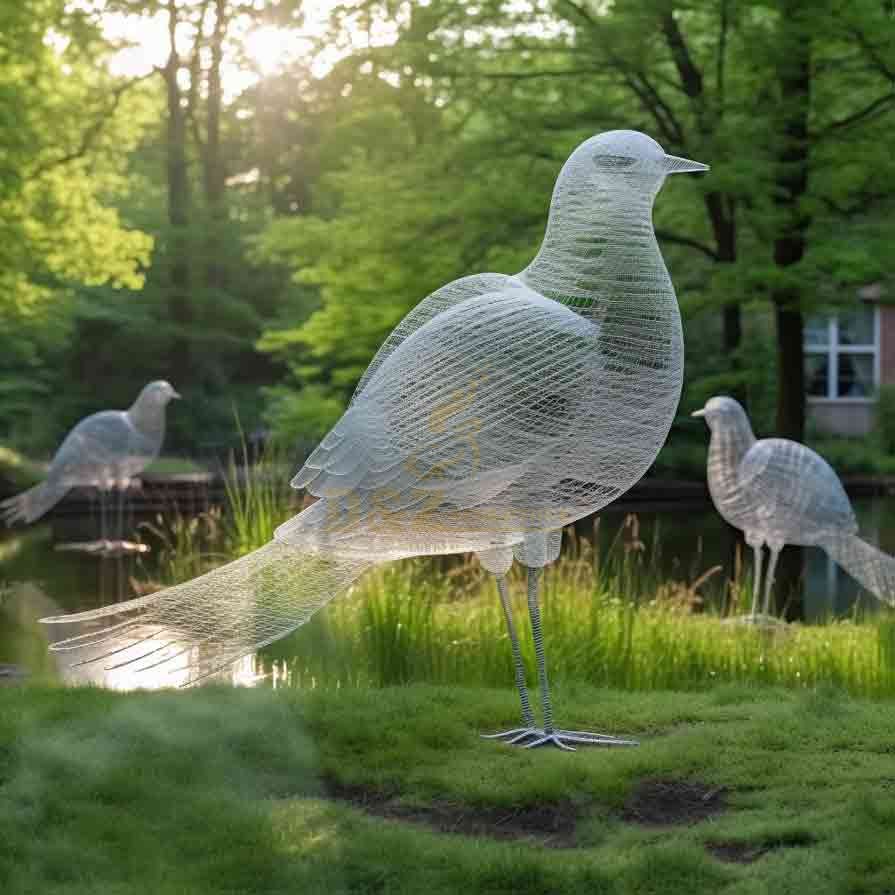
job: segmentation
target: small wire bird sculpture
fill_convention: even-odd
[[[714,505],[728,523],[744,532],[746,543],[754,549],[753,606],[746,620],[756,622],[769,620],[770,600],[779,553],[786,544],[820,547],[863,586],[881,600],[895,606],[895,559],[859,538],[856,517],[839,478],[826,461],[808,447],[790,440],[775,438],[756,440],[743,407],[731,397],[714,397],[692,415],[704,418],[711,431],[708,459],[708,485]],[[767,544],[770,556],[765,576],[761,616],[758,612],[764,548]]]
[[[319,499],[276,530],[274,541],[249,555],[187,583],[117,606],[44,620],[51,623],[104,621],[123,613],[116,625],[63,640],[56,649],[88,650],[86,662],[107,661],[145,671],[167,662],[190,665],[195,683],[255,649],[291,632],[376,563],[418,555],[475,552],[496,578],[510,628],[523,707],[523,727],[498,735],[529,747],[547,744],[570,750],[577,743],[624,745],[634,741],[558,729],[553,723],[538,598],[541,569],[557,557],[562,527],[605,506],[635,483],[651,465],[671,426],[682,384],[683,346],[678,303],[651,224],[652,204],[668,173],[707,170],[707,166],[669,155],[651,138],[633,131],[612,131],[587,139],[569,157],[556,182],[544,242],[532,263],[518,275],[480,274],[454,281],[429,296],[398,325],[373,359],[343,417],[316,448],[291,483]],[[543,725],[533,723],[504,577],[515,558],[528,568],[528,602],[538,667]]]
[[[166,407],[170,400],[181,397],[168,382],[160,380],[147,384],[127,411],[104,411],[93,414],[80,421],[68,434],[54,456],[43,482],[0,503],[0,515],[9,526],[17,522],[31,523],[45,514],[74,487],[93,487],[100,491],[104,527],[105,521],[105,492],[114,489],[124,490],[159,454],[164,437]]]

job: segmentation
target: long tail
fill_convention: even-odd
[[[865,588],[881,600],[890,605],[895,605],[895,558],[885,553],[853,534],[834,535],[822,545],[834,561],[840,565]]]
[[[134,674],[163,666],[172,673],[188,671],[190,685],[227,668],[239,659],[295,630],[361,575],[372,563],[356,559],[348,560],[301,552],[298,548],[272,542],[250,554],[192,580],[148,596],[94,610],[42,619],[45,624],[100,623],[101,627],[55,642],[50,649],[60,652],[76,651],[77,665],[104,664],[105,671],[126,666]]]
[[[30,523],[41,517],[65,495],[69,489],[47,482],[43,482],[27,490],[0,502],[0,517],[8,525],[12,525],[17,522]]]

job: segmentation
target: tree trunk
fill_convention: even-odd
[[[811,94],[811,17],[817,14],[805,0],[781,0],[779,30],[781,42],[777,66],[779,94],[779,141],[776,155],[775,204],[778,217],[777,235],[774,242],[774,263],[782,271],[799,263],[804,256],[810,219],[802,204],[808,186],[810,151],[808,128]],[[803,320],[800,306],[803,286],[798,276],[791,274],[782,276],[771,292],[775,312],[777,333],[778,379],[777,431],[780,436],[799,441],[804,439],[805,413]],[[780,567],[778,594],[791,594],[786,613],[791,618],[802,618],[803,604],[799,590],[802,562],[801,550],[789,550]]]
[[[775,311],[777,339],[778,396],[776,434],[780,437],[800,441],[804,439],[805,419],[803,318],[795,303],[799,295],[777,291],[775,295]]]
[[[718,263],[734,263],[736,259],[736,227],[732,200],[725,203],[723,195],[715,191],[705,195],[705,203],[712,229],[716,248],[716,255]],[[731,367],[736,371],[740,366],[738,352],[742,337],[741,313],[739,303],[739,296],[735,296],[722,308],[722,349],[725,355],[730,358]],[[733,395],[743,402],[745,398],[744,389],[739,389],[741,393]]]
[[[774,263],[779,268],[787,268],[799,263],[805,254],[807,229],[811,220],[801,205],[808,186],[809,152],[808,124],[811,84],[811,39],[802,0],[782,0],[780,26],[783,37],[778,66],[780,99],[779,140],[774,200],[779,220],[774,247]],[[801,285],[797,278],[790,276],[772,290],[771,297],[775,306],[778,349],[778,400],[777,429],[779,435],[801,441],[804,437],[805,407],[803,359],[803,323],[800,309]]]
[[[227,215],[225,199],[226,175],[221,146],[221,120],[222,98],[221,68],[223,57],[223,40],[226,28],[226,0],[215,0],[215,23],[211,41],[211,60],[208,75],[207,116],[207,133],[203,160],[205,196],[208,214],[206,280],[209,290],[223,289],[226,285],[226,269],[223,262],[222,235]]]
[[[190,272],[188,238],[189,214],[189,186],[186,145],[186,125],[184,111],[181,104],[181,91],[177,80],[180,64],[175,41],[177,12],[175,0],[168,0],[170,53],[163,72],[167,95],[167,160],[168,214],[170,234],[168,277],[168,308],[171,322],[176,328],[169,360],[169,375],[177,387],[182,387],[190,374],[190,343],[188,328],[192,321],[190,302]]]

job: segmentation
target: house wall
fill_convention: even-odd
[[[810,398],[806,404],[808,426],[825,434],[847,437],[863,437],[872,431],[875,421],[876,402],[845,399],[833,400]],[[879,384],[895,384],[895,305],[879,304],[877,376]],[[860,296],[865,300],[879,298],[878,291],[872,295]]]
[[[807,406],[807,415],[809,427],[825,434],[847,437],[861,437],[868,434],[873,429],[875,413],[875,402],[864,401],[856,402],[845,400],[828,400],[811,398]]]

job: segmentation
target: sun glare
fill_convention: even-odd
[[[307,48],[307,39],[297,38],[294,32],[272,26],[262,26],[248,32],[243,41],[244,52],[262,75],[268,76],[280,70],[302,50]]]
[[[314,74],[318,76],[325,74],[336,60],[325,48],[321,53],[318,41],[325,31],[328,13],[334,3],[326,2],[313,6],[313,14],[307,15],[302,30],[281,28],[270,25],[256,25],[244,16],[230,24],[229,49],[222,68],[223,85],[227,98],[232,98],[261,78],[276,74],[297,59],[306,58]],[[167,16],[162,11],[151,17],[108,12],[103,15],[103,30],[107,38],[124,45],[109,58],[109,68],[115,74],[126,77],[139,77],[165,65],[170,52]],[[186,56],[194,40],[194,26],[183,23],[177,29],[178,50],[187,62]]]

